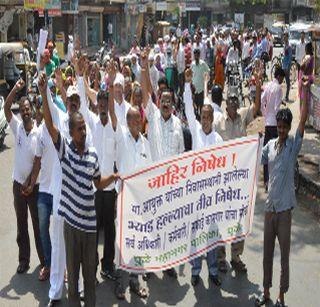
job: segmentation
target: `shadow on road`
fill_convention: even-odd
[[[49,282],[42,282],[38,281],[38,276],[40,267],[39,266],[34,269],[33,273],[19,274],[15,274],[11,279],[8,285],[0,290],[0,297],[9,301],[16,301],[20,300],[20,297],[25,295],[31,292],[34,296],[35,301],[39,302],[39,306],[45,306],[48,302],[47,294],[49,289]],[[10,292],[15,293],[13,296]],[[19,307],[20,305],[18,302],[17,304]]]

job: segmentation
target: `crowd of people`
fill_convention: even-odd
[[[25,85],[23,79],[16,82],[5,102],[5,115],[15,138],[15,155],[13,175],[13,193],[17,224],[17,240],[19,253],[17,273],[22,274],[30,268],[30,241],[28,233],[28,207],[31,215],[36,246],[41,267],[39,281],[50,279],[49,306],[54,306],[62,297],[64,283],[68,281],[68,300],[70,306],[80,306],[80,299],[84,300],[86,306],[95,306],[95,289],[99,267],[101,278],[115,281],[115,294],[118,299],[125,299],[124,274],[114,266],[116,202],[121,176],[156,161],[191,150],[196,150],[222,142],[246,136],[248,126],[258,115],[265,117],[265,139],[261,162],[264,166],[264,182],[268,193],[265,218],[263,264],[264,272],[263,282],[264,292],[254,303],[259,307],[270,299],[274,245],[277,236],[280,244],[281,258],[281,275],[279,295],[275,306],[284,306],[284,295],[289,289],[289,264],[291,213],[296,201],[293,181],[295,164],[302,142],[304,127],[308,114],[308,96],[312,77],[313,53],[309,43],[305,45],[305,53],[299,56],[300,73],[299,84],[301,112],[299,126],[294,136],[289,136],[293,116],[290,110],[281,106],[283,96],[281,84],[286,78],[287,88],[285,99],[289,98],[290,82],[288,75],[293,52],[285,34],[283,67],[276,67],[273,80],[264,84],[265,71],[264,59],[272,57],[272,39],[267,30],[239,33],[235,30],[228,34],[217,31],[206,35],[198,28],[192,37],[187,29],[158,39],[154,46],[142,48],[135,41],[126,56],[108,55],[100,61],[91,61],[81,51],[80,44],[72,47],[66,68],[62,69],[52,41],[48,41],[47,48],[42,55],[37,78],[37,91],[33,99],[23,97],[19,103],[19,116],[12,113],[11,107],[16,95]],[[228,77],[228,65],[235,62],[244,70],[251,64],[256,90],[255,99],[250,106],[240,105],[239,97],[230,93],[226,99],[226,108],[222,107],[225,81]],[[221,284],[219,272],[226,273],[228,269],[226,248],[222,246],[208,252],[206,256],[210,279],[218,288]],[[231,244],[230,264],[233,270],[245,274],[248,268],[241,258],[246,240]],[[143,298],[147,297],[147,288],[142,286],[139,277],[146,281],[153,276],[148,273],[141,276],[129,274],[129,287],[131,292]],[[191,261],[191,282],[194,287],[199,283],[202,261],[200,257]],[[98,253],[99,230],[103,230],[103,254],[100,261]],[[177,271],[173,268],[162,272],[173,278],[177,278]]]

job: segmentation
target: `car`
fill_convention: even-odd
[[[274,46],[278,45],[279,46],[283,46],[283,42],[284,24],[275,24],[271,26],[270,31],[271,34],[273,38],[273,44]]]

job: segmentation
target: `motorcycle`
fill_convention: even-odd
[[[101,47],[98,51],[95,56],[95,59],[99,64],[103,64],[105,60],[107,57],[111,58],[112,53],[112,49],[110,49],[110,47],[108,43],[104,42],[103,43]]]
[[[6,134],[5,129],[6,131],[7,123],[4,112],[4,100],[3,96],[0,96],[0,148],[2,148]]]

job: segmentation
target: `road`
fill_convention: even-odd
[[[212,306],[226,307],[253,306],[254,294],[261,294],[262,274],[263,234],[263,212],[266,195],[262,186],[260,177],[256,203],[253,230],[247,239],[243,259],[248,268],[248,275],[237,275],[230,271],[226,274],[221,274],[222,285],[219,289],[208,282],[208,271],[204,262],[202,275],[202,281],[194,289],[190,282],[190,265],[186,264],[176,281],[167,278],[160,273],[155,275],[148,281],[149,299],[142,300],[126,291],[126,302],[118,302],[113,293],[114,283],[109,281],[102,281],[99,276],[100,283],[97,287],[97,306],[127,306],[132,303],[136,306],[197,306],[201,307]],[[31,258],[30,269],[26,275],[16,275],[16,268],[18,264],[18,249],[15,241],[16,235],[16,222],[13,204],[11,175],[13,167],[14,151],[12,134],[8,128],[8,134],[5,140],[5,146],[0,152],[0,193],[2,200],[1,204],[0,227],[1,248],[0,253],[0,307],[23,306],[45,306],[48,300],[47,296],[50,282],[38,282],[38,274],[39,270],[32,232],[31,222],[29,217],[29,231],[31,239]],[[313,307],[319,306],[320,280],[320,225],[316,218],[302,206],[310,200],[304,196],[298,196],[298,205],[293,214],[290,266],[290,288],[286,300],[287,306],[296,307],[296,306]],[[271,296],[275,302],[279,283],[280,263],[280,256],[278,244],[276,244],[274,263],[274,286],[271,290]],[[293,128],[297,126],[298,112],[294,112],[294,121]],[[67,306],[67,300],[65,295],[59,306]],[[289,105],[294,110],[298,109],[296,102]],[[228,248],[228,258],[230,258],[230,249]]]

